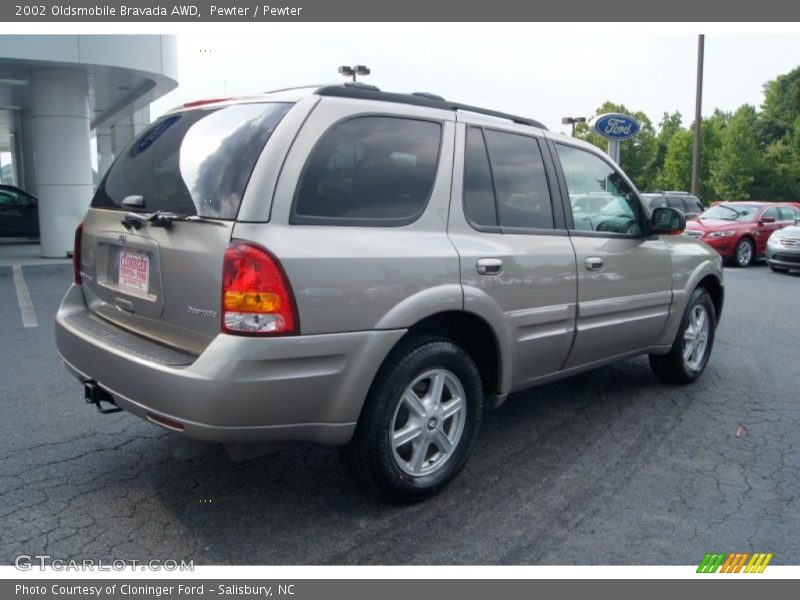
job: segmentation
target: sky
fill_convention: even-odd
[[[590,116],[606,100],[625,104],[631,111],[643,110],[657,126],[664,112],[680,111],[687,126],[694,116],[697,35],[635,33],[636,25],[620,35],[546,33],[524,25],[482,24],[374,24],[352,25],[332,24],[326,29],[280,31],[274,28],[254,36],[251,29],[239,35],[217,36],[182,34],[178,36],[179,87],[151,105],[151,118],[183,102],[209,97],[247,94],[290,86],[344,81],[337,71],[339,65],[366,64],[373,72],[362,80],[391,92],[432,91],[451,100],[535,118],[554,131],[567,131],[560,121],[563,116]],[[731,112],[744,103],[761,105],[763,84],[800,65],[800,35],[710,35],[705,40],[703,115],[711,114],[716,107]]]

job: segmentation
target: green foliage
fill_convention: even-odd
[[[760,111],[749,105],[742,105],[732,115],[716,109],[711,116],[702,119],[699,188],[700,197],[707,203],[717,199],[736,200],[741,199],[800,200],[800,66],[764,85],[764,100]],[[648,117],[640,111],[632,111],[623,105],[607,101],[594,112],[598,115],[608,112],[618,112],[634,116],[641,122],[641,130],[635,139],[621,142],[621,166],[641,191],[690,190],[693,149],[694,124],[683,127],[681,113],[664,113],[656,131]],[[586,124],[576,126],[576,136],[606,150],[607,141],[589,130]]]
[[[723,199],[738,200],[763,197],[762,190],[766,173],[764,159],[758,145],[758,122],[755,107],[743,104],[733,115],[723,132],[719,151],[710,174],[712,183],[716,191]]]

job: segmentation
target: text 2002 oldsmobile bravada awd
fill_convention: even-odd
[[[645,210],[632,183],[605,155],[589,144],[549,132],[536,121],[449,102],[429,94],[391,94],[363,84],[289,90],[250,97],[188,104],[158,119],[120,154],[98,188],[84,222],[76,232],[75,279],[57,315],[57,345],[67,367],[85,386],[87,399],[101,408],[113,405],[194,439],[223,442],[306,441],[338,445],[351,473],[386,497],[407,502],[433,495],[463,467],[476,440],[484,409],[501,403],[509,393],[635,355],[648,354],[655,373],[669,382],[691,383],[706,369],[723,303],[723,281],[719,256],[707,246],[680,234],[685,219],[671,208]]]

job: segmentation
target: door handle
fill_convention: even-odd
[[[477,261],[476,266],[477,272],[482,275],[498,275],[502,273],[503,267],[503,263],[501,259],[495,258],[482,258]]]
[[[602,269],[604,265],[604,260],[600,257],[596,257],[592,256],[585,259],[585,265],[587,270],[592,271],[598,271]]]

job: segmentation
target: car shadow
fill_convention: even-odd
[[[612,493],[607,487],[611,471],[622,477],[629,457],[641,454],[692,400],[693,394],[676,394],[653,377],[646,360],[639,358],[513,395],[502,408],[487,413],[477,447],[464,472],[440,495],[424,503],[408,506],[391,505],[356,486],[339,464],[336,449],[303,445],[288,447],[236,465],[230,462],[221,447],[214,447],[201,457],[184,462],[166,461],[154,466],[167,472],[151,474],[161,482],[153,488],[159,502],[182,527],[198,538],[198,562],[245,564],[358,563],[403,564],[421,561],[468,562],[477,560],[469,549],[471,535],[465,530],[451,533],[462,541],[444,542],[455,554],[436,558],[433,546],[427,547],[419,541],[448,528],[446,516],[483,514],[487,504],[517,515],[514,498],[523,493],[529,501],[539,500],[537,512],[559,511],[560,501],[548,507],[550,490],[538,486],[541,481],[556,481],[565,470],[574,469],[582,474],[580,482],[571,482],[557,490],[559,494],[573,494],[580,505],[582,498]]]

